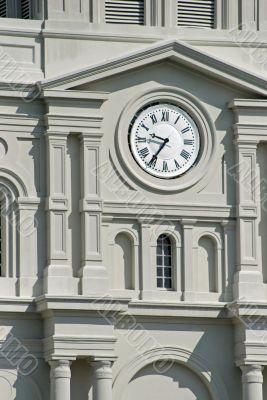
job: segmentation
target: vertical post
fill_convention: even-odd
[[[47,241],[48,249],[47,253],[48,265],[44,272],[44,289],[47,294],[75,294],[75,288],[72,273],[72,269],[69,262],[69,253],[67,235],[67,215],[68,209],[67,186],[68,180],[66,176],[67,140],[68,133],[56,133],[46,132],[47,146],[47,182],[48,196],[46,200],[47,222]]]
[[[19,233],[20,270],[19,273],[19,296],[34,296],[34,287],[38,279],[38,273],[37,234],[37,227],[35,221],[35,217],[38,210],[39,202],[38,199],[18,198],[19,215],[19,219],[17,228]],[[28,257],[24,257],[26,253]]]
[[[224,285],[223,289],[224,293],[224,301],[233,301],[233,295],[232,291],[233,287],[233,282],[235,270],[236,250],[236,241],[235,226],[235,222],[226,220],[222,222],[224,238],[224,244],[223,248],[224,252],[224,266],[223,281]]]
[[[156,282],[153,283],[151,265],[151,249],[150,244],[151,226],[141,219],[139,221],[140,224],[141,242],[140,250],[141,248],[141,288],[142,292],[141,293],[142,299],[149,298],[152,293],[152,290],[156,288]]]
[[[241,23],[242,29],[251,30],[257,30],[257,29],[258,1],[256,0],[243,0],[239,3],[240,5],[240,9]]]
[[[112,362],[107,360],[96,361],[91,363],[94,369],[95,380],[94,383],[93,392],[93,396],[94,400],[112,400]]]
[[[260,365],[244,365],[246,366],[241,366],[242,374],[243,397],[241,398],[244,400],[263,400],[263,367]]]
[[[258,25],[258,30],[261,31],[266,31],[267,29],[267,7],[266,0],[259,0],[259,4],[258,17],[259,18]]]
[[[194,278],[194,266],[193,261],[194,263],[193,250],[193,230],[196,220],[190,220],[182,219],[181,223],[183,227],[183,264],[184,286],[184,297],[183,295],[185,301],[190,301],[194,300],[195,295]]]
[[[101,224],[102,210],[102,204],[100,196],[100,182],[99,159],[99,150],[101,141],[102,133],[97,134],[81,134],[80,139],[81,178],[81,198],[80,202],[81,224],[81,247],[82,261],[79,276],[81,279],[81,284],[82,294],[106,294],[108,289],[108,280],[106,270],[102,264]]]
[[[177,0],[165,0],[164,3],[164,13],[163,11],[164,18],[164,22],[163,26],[171,28],[172,27],[176,27],[177,25],[178,8],[177,7]]]
[[[71,363],[69,360],[55,360],[49,361],[50,367],[50,400],[71,400],[70,393],[71,371],[70,367]]]
[[[237,205],[237,265],[238,271],[235,276],[234,294],[236,298],[241,298],[245,297],[255,300],[264,299],[263,286],[263,276],[258,264],[257,249],[257,217],[256,188],[259,186],[258,177],[256,173],[256,155],[257,143],[251,142],[243,142],[241,138],[237,138],[235,142],[236,146],[236,158],[237,162],[236,167]]]

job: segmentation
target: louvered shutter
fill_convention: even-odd
[[[214,19],[215,7],[215,0],[178,0],[178,26],[197,27],[214,28],[214,24],[215,18]]]
[[[140,25],[144,25],[144,0],[105,0],[105,19],[106,23],[115,24],[127,24]]]
[[[21,0],[20,7],[20,17],[23,19],[30,19],[31,17],[31,7],[30,0]]]
[[[0,0],[0,17],[5,18],[7,17],[7,0]]]

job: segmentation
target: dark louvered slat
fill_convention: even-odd
[[[7,17],[7,0],[0,0],[0,17],[5,18]]]
[[[126,0],[128,1],[120,0],[105,0],[105,17],[106,23],[120,24],[124,24],[143,25],[144,23],[144,0]]]
[[[178,10],[178,18],[177,22],[178,26],[204,27],[207,28],[214,28],[214,22],[215,18],[214,15],[215,9],[214,0],[177,0]]]
[[[30,0],[21,0],[21,18],[24,19],[30,19],[31,15],[30,10]]]

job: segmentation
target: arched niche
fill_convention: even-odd
[[[123,398],[129,400],[133,400],[137,398],[140,400],[146,400],[148,391],[149,389],[149,396],[156,400],[165,400],[167,395],[168,400],[178,400],[176,399],[191,400],[200,399],[211,400],[211,397],[206,387],[198,376],[185,366],[179,363],[171,363],[170,361],[169,368],[167,363],[166,365],[166,371],[163,372],[157,371],[153,364],[148,365],[138,372],[128,384],[123,393]]]
[[[195,271],[196,275],[196,291],[202,293],[220,293],[222,289],[221,262],[221,245],[220,240],[215,234],[209,233],[204,233],[199,237],[197,245],[197,270]]]
[[[128,233],[124,232],[119,232],[116,236],[114,240],[114,257],[112,262],[113,264],[112,271],[113,269],[113,289],[122,290],[134,290],[134,252],[133,239]]]
[[[179,380],[180,373],[180,383],[189,386],[189,391],[182,393],[175,392],[175,386],[172,386],[174,399],[179,398],[186,400],[192,400],[182,396],[187,392],[188,396],[197,391],[201,394],[205,393],[205,397],[194,397],[202,400],[228,400],[229,398],[227,391],[224,384],[219,375],[213,372],[211,374],[211,368],[203,358],[198,355],[193,353],[186,349],[174,347],[162,347],[151,349],[131,360],[125,365],[121,369],[117,374],[114,380],[113,389],[114,398],[117,400],[133,400],[125,396],[125,391],[135,380],[151,374],[153,369],[155,377],[154,382],[148,381],[146,385],[145,395],[151,395],[151,390],[159,378],[165,381],[164,385],[168,384],[174,375],[179,374],[173,378]],[[166,398],[173,400],[165,391],[160,398],[151,396],[157,400],[165,400]],[[192,379],[193,383],[190,389],[190,379]],[[143,399],[136,394],[134,398]],[[155,394],[160,395],[159,390]]]

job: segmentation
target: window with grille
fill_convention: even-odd
[[[166,289],[170,290],[173,288],[172,265],[172,244],[170,238],[166,235],[160,235],[157,241],[157,288],[162,289]]]
[[[123,24],[140,25],[144,25],[144,0],[105,0],[105,22],[111,24]]]
[[[178,26],[191,27],[214,28],[215,20],[215,0],[178,0],[178,11],[177,22]]]

